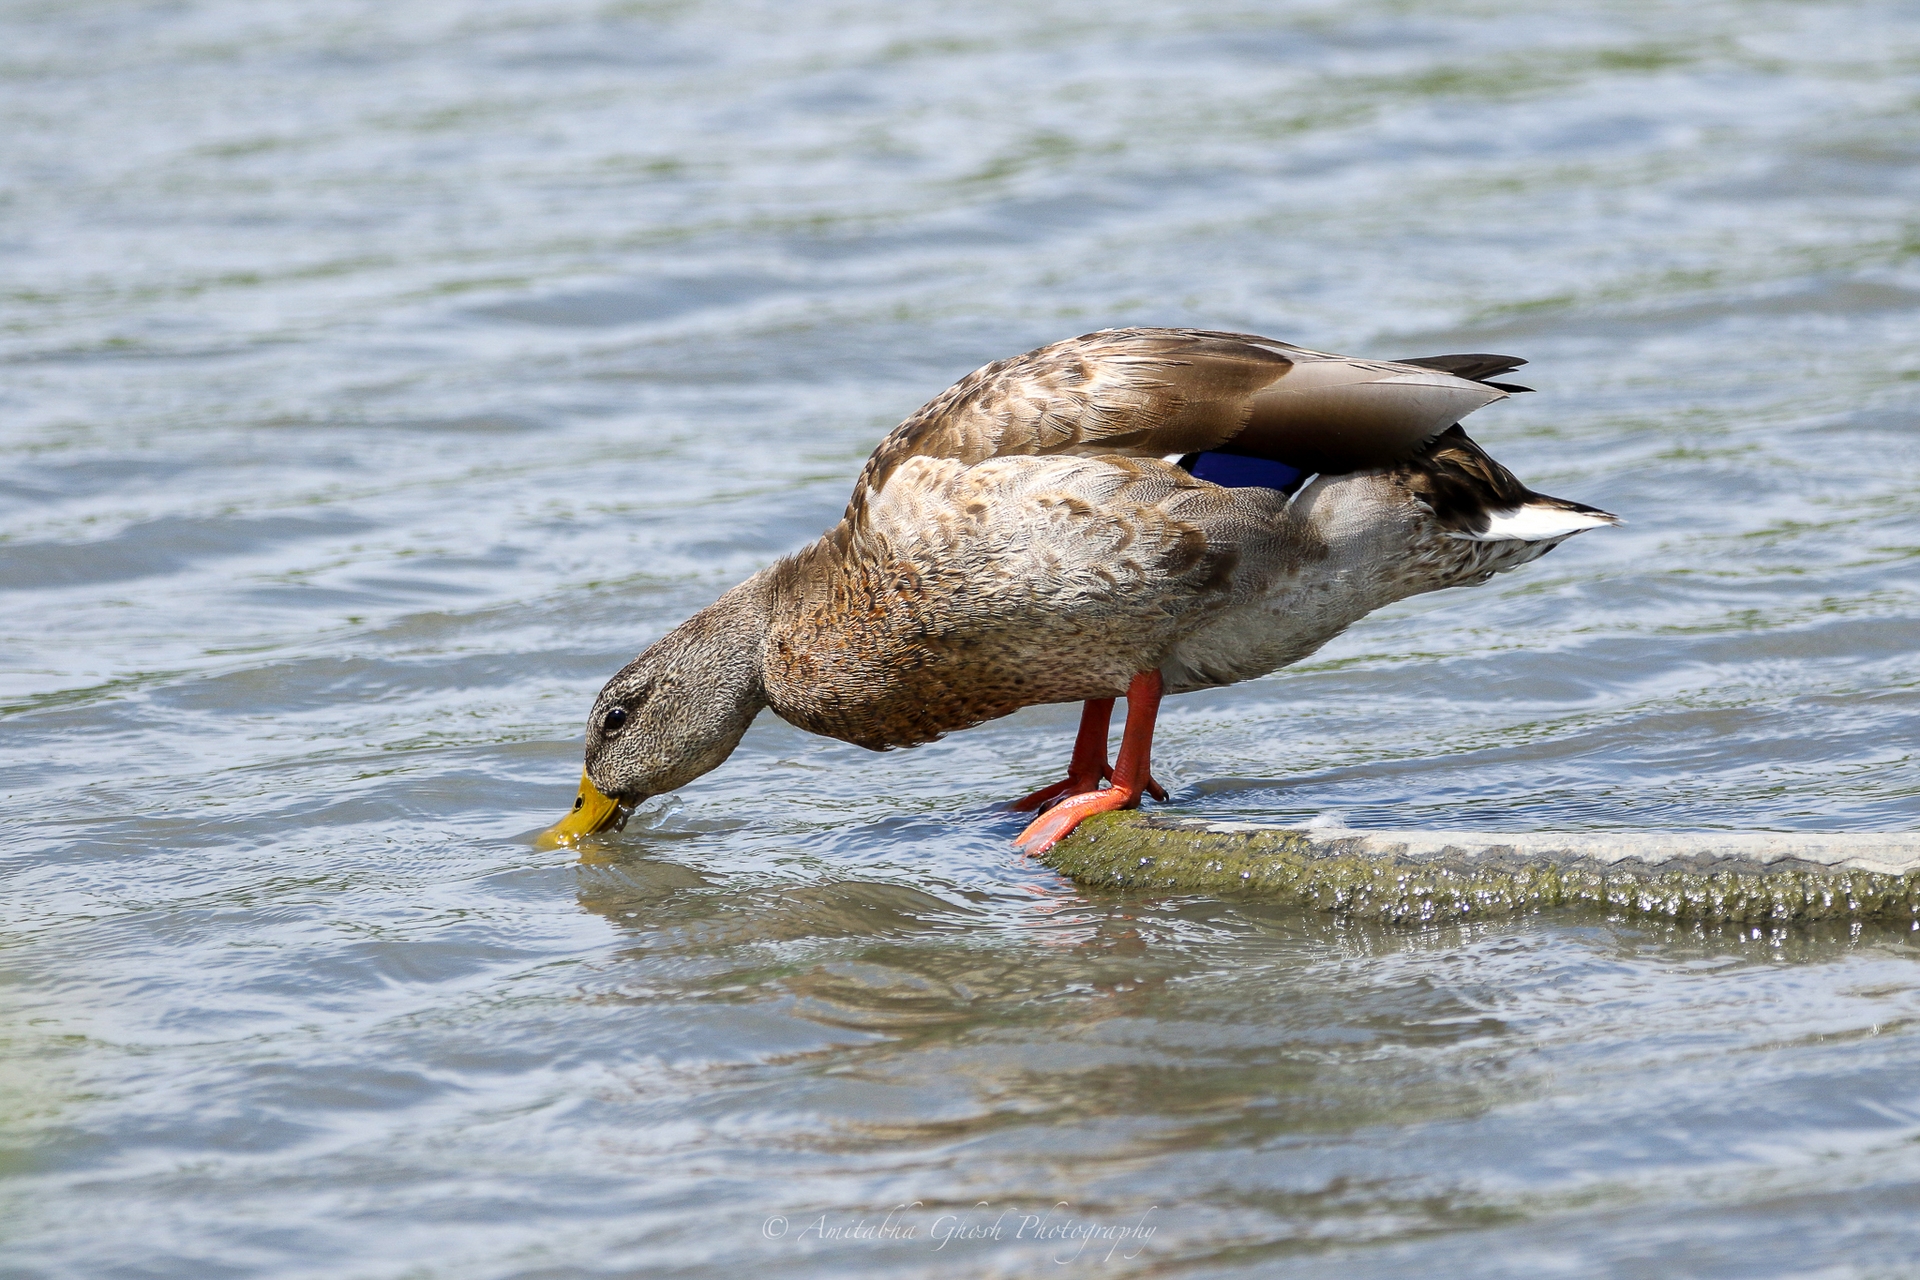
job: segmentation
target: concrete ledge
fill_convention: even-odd
[[[1457,920],[1561,906],[1588,905],[1683,920],[1759,925],[1839,919],[1884,921],[1920,929],[1920,833],[1681,833],[1638,831],[1533,834],[1295,828],[1128,812],[1091,818],[1045,857],[1048,864],[1086,885],[1254,894],[1359,917],[1398,922]]]

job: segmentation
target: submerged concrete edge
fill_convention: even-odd
[[[1835,919],[1883,921],[1920,929],[1920,833],[1680,833],[1676,832],[1506,833],[1303,828],[1125,812],[1091,818],[1045,856],[1045,863],[1088,886],[1249,894],[1391,923],[1457,920],[1582,904],[1680,920],[1758,925]]]

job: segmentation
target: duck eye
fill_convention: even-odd
[[[603,730],[607,733],[617,732],[625,723],[628,717],[627,711],[621,707],[614,707],[607,712],[603,718]]]

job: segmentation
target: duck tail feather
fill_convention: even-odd
[[[1458,539],[1482,542],[1510,541],[1533,542],[1556,540],[1589,529],[1625,523],[1620,517],[1585,504],[1535,494],[1518,507],[1488,510],[1483,514],[1486,526],[1483,530],[1452,531],[1451,536]]]
[[[1440,435],[1424,454],[1412,462],[1404,473],[1409,489],[1452,537],[1473,541],[1543,541],[1565,537],[1585,529],[1621,523],[1619,517],[1585,504],[1541,494],[1528,488],[1455,425]]]

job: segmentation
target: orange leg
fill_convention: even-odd
[[[1015,811],[1029,811],[1039,809],[1047,802],[1061,796],[1096,790],[1104,779],[1110,776],[1107,758],[1107,739],[1114,699],[1105,698],[1086,701],[1066,779],[1038,790],[1012,803],[1010,807]]]
[[[1101,782],[1113,777],[1107,758],[1107,740],[1114,698],[1090,699],[1084,704],[1083,715],[1066,778],[1012,802],[1009,807],[1013,812],[1043,810],[1062,797],[1098,790]],[[1168,793],[1150,775],[1146,782],[1146,793],[1161,801],[1168,799]]]
[[[1112,785],[1103,790],[1090,790],[1069,796],[1030,824],[1013,843],[1029,854],[1043,854],[1085,819],[1096,813],[1136,807],[1150,786],[1158,790],[1149,772],[1152,735],[1164,684],[1158,670],[1136,674],[1127,692],[1128,709],[1121,747],[1112,775]]]

